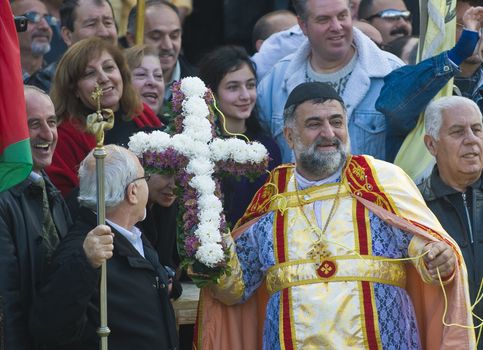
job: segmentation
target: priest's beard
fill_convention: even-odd
[[[348,152],[349,154],[350,144],[348,140],[346,144],[343,144],[341,140],[335,137],[331,139],[320,137],[308,148],[306,148],[297,137],[295,144],[295,151],[297,155],[297,161],[298,165],[307,172],[321,179],[327,178],[336,172],[344,163],[347,158]],[[326,151],[320,151],[316,148],[325,144],[336,144],[336,150]]]

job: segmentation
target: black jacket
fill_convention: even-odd
[[[170,207],[166,208],[156,204],[146,208],[146,219],[137,224],[143,233],[157,252],[161,265],[168,266],[175,272],[179,272],[180,258],[177,251],[177,222],[178,202],[174,202]],[[181,273],[177,273],[177,275],[172,278],[173,286],[170,298],[177,299],[182,293],[182,287],[179,278]]]
[[[33,85],[43,90],[48,94],[51,88],[56,70],[59,61],[54,61],[45,67],[35,73],[26,80],[23,84],[29,85]]]
[[[38,349],[28,331],[29,313],[46,263],[42,253],[42,224],[43,220],[42,203],[42,190],[28,179],[0,194],[0,311],[3,322],[0,326],[0,335],[5,349],[23,350],[28,349]],[[61,239],[67,234],[71,221],[68,210],[59,192],[48,179],[44,176],[53,219]]]
[[[176,349],[178,344],[174,314],[167,292],[168,277],[164,268],[159,264],[157,255],[143,235],[144,259],[127,239],[114,229],[114,255],[107,263],[107,321],[111,332],[108,338],[109,348],[117,350],[161,350]],[[76,223],[64,241],[60,244],[52,264],[53,269],[47,282],[41,289],[34,307],[32,322],[32,328],[37,339],[49,349],[90,350],[99,350],[99,339],[96,333],[99,323],[99,292],[98,288],[100,273],[100,269],[93,269],[88,262],[83,249],[83,243],[87,233],[96,226],[96,214],[81,206]]]
[[[429,207],[436,216],[444,228],[458,244],[460,247],[467,267],[471,301],[474,303],[483,274],[483,182],[481,178],[473,184],[469,186],[464,194],[455,190],[444,183],[439,174],[437,166],[435,166],[431,174],[419,187],[424,199]],[[478,316],[483,317],[483,303],[480,302],[474,311]],[[483,348],[483,342],[480,342],[479,348]],[[465,208],[464,196],[466,201],[466,210]],[[476,324],[480,324],[479,320]]]

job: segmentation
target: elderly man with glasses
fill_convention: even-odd
[[[17,0],[12,3],[12,10],[15,16],[21,16],[25,17],[28,23],[27,30],[24,32],[18,33],[20,48],[22,72],[25,81],[32,75],[47,65],[44,60],[44,55],[49,52],[51,48],[52,32],[51,25],[55,25],[56,19],[48,14],[46,6],[43,2],[36,0]]]
[[[52,264],[52,269],[46,284],[42,286],[34,306],[32,331],[39,342],[49,348],[76,350],[99,350],[99,339],[96,333],[99,323],[99,289],[100,266],[107,261],[107,279],[108,325],[111,331],[108,340],[110,349],[122,350],[145,349],[176,349],[178,344],[174,314],[169,297],[169,273],[161,266],[156,252],[136,225],[145,218],[148,195],[147,175],[136,156],[126,149],[115,145],[106,145],[105,178],[106,225],[96,226],[96,162],[92,151],[79,167],[80,186],[79,197],[81,208],[76,222],[65,239],[59,246]]]
[[[386,45],[393,40],[403,36],[408,36],[412,34],[411,13],[407,8],[403,0],[362,0],[359,6],[359,11],[358,16],[360,20],[366,21],[378,29],[383,37],[383,41]]]

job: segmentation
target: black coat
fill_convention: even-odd
[[[176,201],[170,207],[166,208],[156,204],[146,208],[146,219],[137,224],[143,233],[157,252],[161,265],[168,266],[173,270],[179,272],[180,258],[177,249],[177,218],[178,202]],[[182,287],[179,278],[181,274],[177,272],[177,276],[172,279],[173,283],[172,290],[170,298],[177,299],[182,293]]]
[[[28,331],[29,315],[32,303],[36,295],[37,286],[41,280],[44,268],[46,264],[42,252],[42,224],[43,220],[42,203],[42,190],[28,179],[0,194],[0,310],[3,321],[0,325],[0,337],[5,349],[23,350],[28,349],[38,349]],[[67,234],[71,221],[69,213],[60,193],[44,175],[44,177],[53,219],[61,239]]]
[[[419,187],[424,199],[429,207],[437,217],[443,227],[458,244],[461,249],[467,268],[471,301],[474,303],[483,274],[483,182],[481,178],[469,187],[465,193],[468,211],[468,217],[465,208],[462,193],[457,191],[444,183],[441,178],[436,165],[431,174]],[[483,304],[481,301],[474,311],[478,316],[483,317]],[[472,231],[473,243],[471,243],[470,226]],[[480,341],[479,349],[483,349],[483,342]],[[479,320],[474,324],[480,324]]]
[[[114,255],[107,263],[107,320],[111,332],[108,338],[109,348],[116,350],[135,350],[176,349],[178,344],[174,314],[167,292],[168,275],[159,263],[156,253],[143,235],[144,259],[126,238],[114,229]],[[83,243],[87,233],[96,226],[96,214],[85,208],[80,208],[78,218],[73,228],[61,243],[54,258],[52,272],[48,281],[40,291],[34,309],[32,328],[39,341],[49,349],[90,350],[99,350],[99,341],[96,331],[99,325],[99,293],[98,289],[100,269],[93,269],[89,264],[83,250]]]
[[[58,64],[60,59],[52,62],[45,67],[40,70],[36,72],[23,83],[29,85],[33,85],[43,90],[48,94],[51,88],[56,70]]]

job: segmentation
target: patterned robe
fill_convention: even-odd
[[[262,341],[256,347],[267,349],[414,349],[429,348],[425,329],[420,335],[417,317],[406,279],[417,274],[420,282],[437,284],[428,274],[421,257],[427,242],[443,239],[453,246],[459,257],[459,267],[445,283],[461,297],[459,312],[454,315],[460,324],[471,324],[466,284],[465,268],[457,247],[449,239],[426,207],[422,224],[402,219],[421,209],[422,200],[415,186],[397,167],[368,157],[351,157],[339,181],[296,191],[294,168],[287,165],[274,172],[273,180],[278,190],[278,195],[271,185],[259,191],[241,222],[240,234],[236,238],[231,260],[232,274],[221,279],[220,283],[202,294],[212,296],[229,305],[249,301],[263,283],[268,291]],[[197,337],[200,348],[225,348],[216,340],[209,341],[211,324],[217,316],[216,308],[210,308],[210,315],[201,312],[200,318],[204,327]],[[441,337],[451,334],[469,346],[475,342],[470,331],[452,328],[441,331]],[[308,256],[308,252],[321,237],[324,244],[322,256]],[[237,344],[229,344],[239,349],[255,348],[242,336]],[[378,212],[381,207],[390,215],[395,224]],[[358,197],[377,205],[370,210]],[[321,229],[331,215],[326,231]],[[396,260],[409,257],[414,259],[407,261]],[[462,286],[463,293],[452,285]],[[242,225],[254,218],[250,225]],[[382,185],[390,188],[388,192]],[[229,327],[231,322],[223,323]]]

